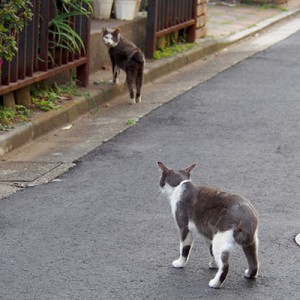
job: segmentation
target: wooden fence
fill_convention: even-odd
[[[88,84],[89,69],[88,71],[89,55],[90,21],[88,17],[84,16],[73,16],[68,21],[82,39],[85,48],[79,45],[80,49],[76,53],[61,47],[50,47],[51,43],[51,33],[49,30],[49,23],[55,15],[55,3],[51,0],[32,0],[33,19],[17,37],[18,43],[18,52],[11,63],[4,60],[1,68],[0,95],[3,95],[34,83],[57,75],[67,70],[77,68],[77,78],[84,87]]]
[[[171,33],[182,29],[186,29],[186,42],[193,43],[196,37],[197,13],[197,0],[148,0],[148,8],[147,31],[147,35],[146,56],[151,59],[156,48],[156,42],[157,38],[167,35]]]

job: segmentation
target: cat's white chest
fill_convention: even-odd
[[[165,184],[165,185],[162,189],[163,194],[166,196],[170,203],[171,208],[173,216],[175,217],[178,203],[181,199],[181,198],[183,191],[184,193],[185,187],[184,183],[190,181],[188,180],[184,180],[186,181],[182,181],[178,186],[174,187],[170,186],[171,185]]]

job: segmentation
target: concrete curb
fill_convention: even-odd
[[[98,106],[127,92],[125,86],[121,85],[117,87],[111,85],[107,85],[100,88],[89,90],[89,97],[79,97],[72,101],[65,103],[60,110],[52,111],[35,116],[33,120],[0,136],[0,156],[29,142],[36,138],[41,136],[55,129],[73,121],[83,114]],[[300,12],[300,7],[290,11],[281,13],[257,24],[253,27],[242,31],[224,39],[203,39],[198,41],[199,46],[170,58],[148,63],[146,68],[144,82],[148,83],[162,76],[173,72],[206,56],[217,52],[233,44],[258,33],[279,22],[294,16]]]

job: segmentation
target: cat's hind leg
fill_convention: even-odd
[[[192,248],[193,240],[192,232],[188,230],[187,226],[180,230],[181,234],[180,247],[180,255],[178,259],[173,261],[172,265],[176,268],[184,268],[188,260],[191,248]]]
[[[134,96],[133,85],[134,80],[133,75],[134,74],[128,73],[127,74],[126,79],[126,83],[128,88],[129,94],[129,103],[131,104],[135,104]]]
[[[245,272],[245,277],[251,279],[257,278],[259,266],[258,257],[258,244],[257,231],[254,236],[254,240],[252,244],[245,246],[243,246],[243,250],[247,259],[249,267]]]
[[[120,73],[120,68],[118,66],[114,65],[113,68],[113,79],[109,81],[110,83],[114,84],[118,84],[119,82],[118,77]]]
[[[141,93],[143,82],[143,68],[140,68],[140,69],[137,73],[135,80],[136,92],[136,97],[135,99],[136,103],[140,103],[141,101]]]
[[[212,250],[215,261],[218,267],[218,270],[214,278],[209,282],[209,286],[213,288],[220,288],[224,282],[227,277],[229,269],[229,260],[230,252],[234,244],[233,230],[229,230],[224,232],[219,232],[213,237],[212,244]]]
[[[212,243],[209,239],[205,239],[206,243],[209,248],[210,257],[209,266],[210,269],[217,269],[218,267],[214,258],[212,247]]]

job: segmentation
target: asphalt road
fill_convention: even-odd
[[[26,189],[0,201],[0,299],[197,299],[297,299],[299,292],[299,279],[300,249],[294,241],[296,234],[300,232],[299,211],[300,177],[300,84],[300,31],[282,42],[239,63],[204,83],[181,95],[141,119],[136,126],[130,128],[77,161],[77,165],[54,182]],[[178,256],[178,235],[169,206],[158,190],[159,170],[156,161],[161,161],[174,168],[186,167],[193,163],[199,165],[192,175],[195,182],[239,193],[251,200],[260,213],[260,277],[255,281],[247,281],[243,275],[247,262],[238,246],[232,256],[229,276],[222,289],[216,291],[207,286],[215,271],[208,270],[208,252],[202,240],[196,240],[188,266],[181,270],[174,269],[170,263]]]

